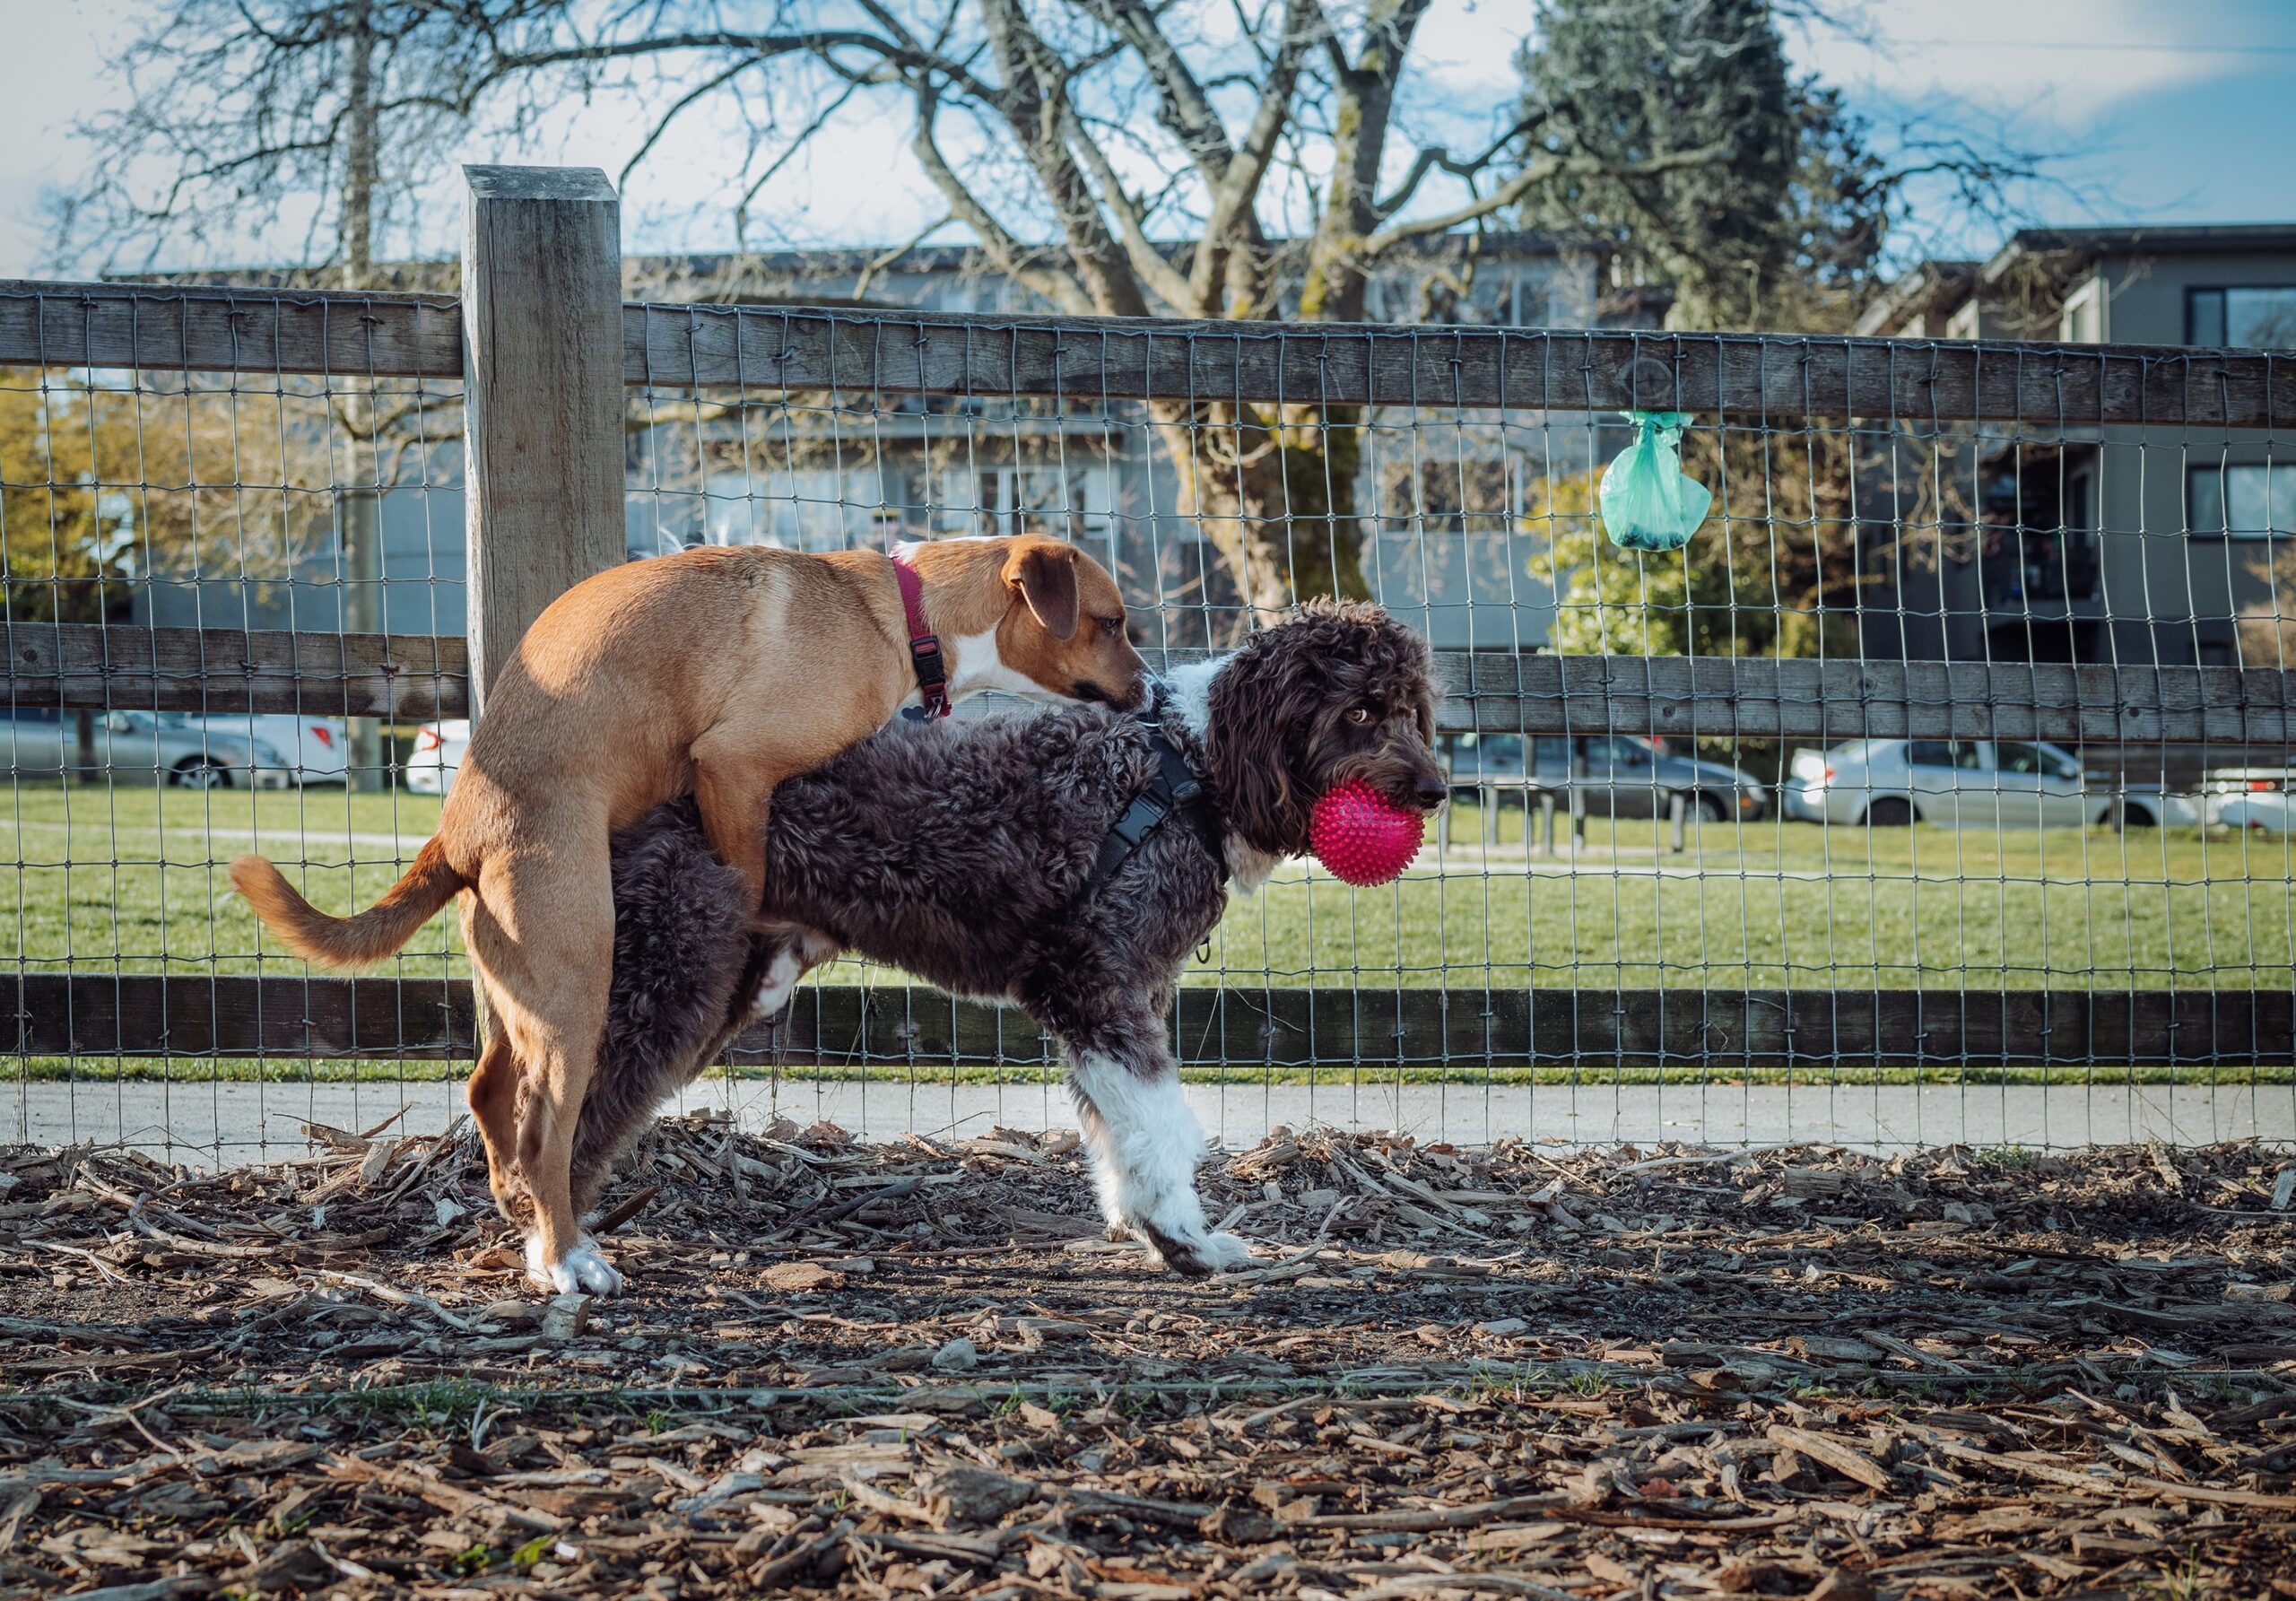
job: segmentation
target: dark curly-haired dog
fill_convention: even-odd
[[[775,791],[770,811],[767,915],[781,924],[760,933],[732,873],[714,861],[688,804],[657,809],[619,838],[615,848],[616,939],[606,1045],[579,1123],[574,1166],[577,1204],[588,1210],[613,1165],[665,1096],[689,1080],[755,1014],[778,1011],[804,970],[846,948],[904,969],[957,994],[1013,1000],[1059,1040],[1108,1221],[1152,1244],[1176,1271],[1198,1275],[1248,1258],[1241,1240],[1209,1232],[1193,1177],[1205,1142],[1181,1094],[1164,1024],[1182,964],[1222,915],[1228,881],[1255,890],[1280,858],[1306,852],[1312,803],[1339,781],[1360,777],[1400,805],[1431,812],[1448,792],[1431,746],[1435,697],[1423,641],[1369,604],[1316,602],[1227,655],[1172,674],[1156,723],[1202,782],[1205,798],[1152,828],[1101,883],[1091,881],[1110,829],[1157,778],[1161,759],[1143,718],[1090,706],[968,724],[894,725]]]

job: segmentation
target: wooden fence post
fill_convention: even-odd
[[[469,165],[461,291],[465,334],[467,622],[473,716],[482,711],[487,690],[535,616],[565,589],[624,559],[624,373],[618,197],[602,170]]]

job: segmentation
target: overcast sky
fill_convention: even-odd
[[[1939,126],[2060,152],[2057,185],[2033,193],[2028,204],[2048,222],[2184,222],[2296,221],[2296,4],[2281,0],[1873,0],[1856,31],[1796,30],[1791,40],[1799,65],[1821,73],[1884,127],[1911,114]],[[0,275],[29,275],[53,268],[43,199],[86,172],[90,156],[68,127],[116,92],[101,66],[122,26],[123,4],[0,0],[0,18],[16,65],[10,85],[15,135],[0,142]],[[942,210],[906,153],[907,125],[888,113],[850,117],[786,170],[765,196],[754,245],[882,244],[909,239]],[[631,249],[726,248],[734,241],[722,197],[723,175],[739,152],[729,133],[700,123],[631,180],[625,194],[626,239]],[[1430,126],[1449,106],[1498,106],[1513,90],[1510,57],[1529,8],[1524,0],[1437,0],[1422,34],[1413,102]],[[569,114],[537,149],[469,151],[470,159],[561,161],[619,170],[640,137],[635,107],[613,96]],[[1926,246],[1981,255],[1998,240],[1935,196],[1926,206]],[[281,239],[226,241],[176,265],[277,257]],[[435,255],[454,247],[451,201],[432,207],[427,237],[407,241]]]

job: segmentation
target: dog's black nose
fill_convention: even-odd
[[[1431,811],[1441,805],[1448,799],[1448,787],[1439,776],[1422,776],[1415,781],[1414,798],[1422,809]]]

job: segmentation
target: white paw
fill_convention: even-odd
[[[624,1284],[621,1275],[599,1252],[596,1241],[586,1234],[557,1264],[544,1262],[538,1236],[527,1239],[526,1252],[528,1278],[538,1287],[560,1294],[578,1292],[602,1296],[620,1293]]]
[[[1169,1269],[1184,1276],[1196,1279],[1250,1264],[1253,1258],[1248,1243],[1232,1234],[1203,1233],[1199,1223],[1195,1230],[1167,1230],[1145,1223],[1139,1230]]]
[[[774,957],[752,1001],[751,1009],[753,1017],[770,1019],[778,1014],[788,1004],[805,970],[796,951],[784,949]]]
[[[1208,1236],[1199,1249],[1199,1254],[1211,1262],[1215,1271],[1231,1271],[1252,1265],[1256,1259],[1249,1243],[1239,1237],[1230,1233],[1214,1233]]]

